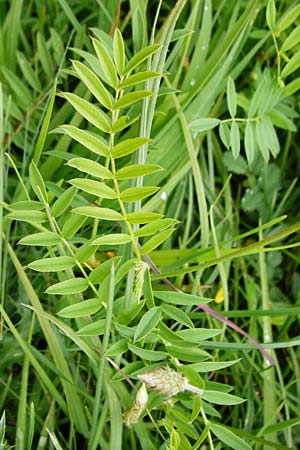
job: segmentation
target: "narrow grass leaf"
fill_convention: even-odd
[[[33,261],[34,262],[29,263],[27,267],[33,270],[40,272],[53,272],[65,270],[72,268],[75,264],[74,258],[69,256],[59,256],[57,257],[45,258]]]
[[[191,368],[197,372],[201,372],[205,373],[223,369],[223,368],[230,367],[231,365],[235,364],[240,360],[232,360],[234,361],[218,362],[204,362],[196,363],[191,365]]]
[[[39,60],[44,71],[47,77],[54,78],[54,69],[52,59],[45,40],[44,36],[39,32],[37,34],[37,49]]]
[[[154,307],[150,309],[142,316],[142,317],[135,330],[134,335],[134,342],[136,342],[143,339],[144,338],[155,328],[159,321],[161,316],[161,311],[160,307]]]
[[[236,97],[236,92],[234,80],[230,77],[228,77],[227,86],[227,103],[229,112],[231,117],[234,118],[236,115],[237,106]]]
[[[234,405],[243,403],[245,400],[239,397],[223,392],[211,390],[205,390],[202,396],[203,399],[212,403],[214,403],[220,405]]]
[[[64,125],[59,127],[69,136],[97,155],[108,157],[109,155],[109,150],[106,144],[101,140],[94,135],[86,131],[80,129],[71,125]]]
[[[131,344],[128,344],[128,349],[133,353],[143,359],[149,361],[160,361],[166,359],[167,355],[167,353],[160,351],[149,350],[140,348]]]
[[[153,71],[143,71],[145,72],[141,72],[131,75],[125,79],[120,83],[119,88],[124,89],[131,86],[135,86],[140,83],[143,83],[148,80],[159,77],[163,74]]]
[[[246,121],[245,132],[245,151],[247,159],[249,165],[253,162],[254,158],[254,134],[252,125],[250,121]]]
[[[92,298],[66,307],[57,312],[57,315],[66,318],[73,318],[84,317],[92,315],[98,312],[102,307],[101,302],[99,298]]]
[[[58,197],[58,198],[51,207],[51,209],[52,213],[55,218],[60,216],[61,215],[68,209],[72,202],[74,198],[76,192],[76,188],[74,187],[70,187],[70,188],[64,191],[62,195]]]
[[[169,229],[162,231],[153,236],[144,243],[140,250],[141,254],[147,254],[151,252],[168,239],[168,238],[174,231],[174,229]]]
[[[150,56],[156,52],[157,52],[161,45],[157,44],[153,44],[146,47],[145,47],[135,54],[128,62],[125,67],[124,73],[126,74],[130,72],[137,67]]]
[[[139,165],[137,164],[135,165],[131,165],[123,167],[116,172],[116,179],[125,180],[126,180],[139,177],[148,175],[164,169],[162,167],[156,164],[143,164]]]
[[[240,151],[240,134],[239,127],[236,121],[233,121],[230,132],[230,144],[234,158],[236,159],[239,155]]]
[[[67,280],[56,283],[47,288],[45,292],[48,294],[65,295],[77,294],[82,292],[86,290],[87,289],[89,285],[88,281],[84,278],[73,278]]]
[[[253,448],[247,444],[247,443],[234,433],[227,428],[221,425],[217,424],[212,424],[211,423],[210,428],[213,434],[222,442],[230,448],[236,450],[250,450]]]
[[[81,98],[75,94],[71,93],[64,93],[63,95],[79,114],[83,117],[89,122],[91,123],[97,128],[109,134],[110,130],[110,122],[106,115],[97,107],[86,100]]]
[[[53,232],[47,231],[49,232],[46,231],[25,236],[25,237],[21,238],[18,244],[24,245],[35,246],[44,246],[46,247],[55,246],[60,243],[61,239],[59,235]]]
[[[118,84],[118,78],[115,65],[114,64],[108,52],[104,46],[101,42],[94,38],[92,38],[93,45],[105,76],[105,80],[108,84],[114,88],[117,88]]]
[[[111,188],[109,187],[104,183],[97,181],[88,179],[80,178],[76,178],[69,180],[70,181],[68,182],[77,188],[85,192],[96,196],[102,198],[111,199],[115,199],[117,196],[116,192]]]
[[[103,335],[105,330],[105,319],[100,319],[79,329],[76,333],[77,335],[82,336],[94,336]]]
[[[115,110],[119,110],[119,109],[128,107],[140,101],[149,96],[153,95],[153,91],[143,90],[139,90],[141,91],[136,91],[125,94],[116,101],[113,108]]]
[[[123,75],[125,64],[125,50],[123,38],[121,33],[119,29],[116,29],[114,34],[113,41],[113,54],[116,67],[119,74],[119,75]]]
[[[112,99],[110,94],[107,90],[103,84],[94,72],[79,61],[72,61],[73,66],[78,74],[81,80],[82,80],[89,90],[99,102],[102,105],[106,108],[110,110],[112,107]]]
[[[159,187],[153,186],[147,186],[143,187],[136,187],[128,188],[122,191],[120,197],[123,202],[133,202],[144,199],[152,195],[160,189]]]
[[[205,304],[212,301],[211,299],[207,298],[200,297],[193,295],[180,292],[166,291],[154,291],[154,295],[159,299],[167,303],[169,303],[177,305],[190,305]]]
[[[142,224],[154,221],[155,220],[160,219],[163,215],[158,213],[152,212],[135,212],[133,213],[128,213],[126,217],[127,217],[128,222],[134,224]]]
[[[189,127],[192,131],[201,132],[209,130],[214,128],[220,124],[221,122],[219,119],[215,118],[204,118],[200,119],[197,119],[191,122]]]
[[[143,145],[151,141],[150,140],[149,138],[140,137],[136,137],[136,138],[127,139],[122,141],[113,147],[112,151],[112,155],[115,159],[116,158],[122,157],[132,153],[142,146]]]
[[[107,208],[88,206],[81,206],[83,207],[78,207],[72,210],[74,212],[73,213],[93,218],[107,220],[112,220],[114,221],[119,220],[123,220],[123,216],[118,212],[111,209]]]
[[[24,77],[32,89],[40,93],[42,89],[40,82],[35,72],[25,56],[22,52],[18,51],[17,53],[17,57],[18,63],[24,76]]]
[[[99,237],[92,241],[92,245],[110,245],[112,246],[125,244],[130,242],[131,241],[131,237],[127,234],[123,233],[116,233],[114,234],[109,234]]]
[[[86,158],[73,158],[67,162],[66,165],[75,168],[80,171],[82,172],[98,178],[106,179],[110,179],[112,178],[112,174],[110,170],[109,170],[104,166],[97,162]]]

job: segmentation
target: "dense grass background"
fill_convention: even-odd
[[[299,322],[299,179],[299,52],[300,8],[296,1],[196,1],[42,0],[28,1],[0,1],[0,148],[0,247],[1,277],[0,448],[113,449],[297,449],[300,441]],[[89,151],[57,127],[67,123],[84,130],[96,131],[60,93],[68,91],[95,102],[70,60],[79,60],[92,67],[100,78],[103,74],[95,62],[91,35],[110,50],[116,27],[121,31],[128,60],[148,45],[158,42],[163,46],[136,68],[136,74],[147,69],[159,72],[159,77],[145,83],[156,95],[121,110],[136,122],[120,133],[114,133],[115,141],[150,135],[152,141],[131,155],[116,160],[118,169],[129,164],[158,164],[164,169],[144,178],[144,185],[159,186],[159,190],[143,202],[142,212],[156,212],[178,221],[175,231],[148,255],[161,273],[139,272],[144,279],[142,301],[135,298],[138,282],[134,275],[130,245],[90,247],[90,240],[100,235],[120,233],[120,223],[72,217],[71,209],[86,205],[86,193],[71,187],[67,181],[83,175],[66,163],[76,155],[109,164]],[[185,392],[176,395],[171,406],[149,388],[149,401],[136,423],[127,428],[128,416],[134,412],[136,391],[141,385],[138,374],[155,367],[167,365],[184,374],[192,384],[205,389],[204,398]],[[71,249],[89,274],[98,268],[96,288],[62,296],[45,293],[51,284],[80,277],[80,268],[48,272],[32,271],[27,265],[37,260],[65,255]],[[236,330],[198,307],[194,296],[212,299],[209,307],[229,319],[263,345],[276,365],[271,366],[256,346]],[[17,245],[21,238],[47,230],[64,230],[68,236],[64,245]],[[58,315],[59,310],[97,295],[105,306],[95,314],[81,317]],[[176,307],[156,291],[170,290],[162,277],[167,277],[178,290],[191,296],[174,296]],[[102,205],[118,211],[117,201],[105,199]],[[99,320],[91,331],[75,334],[80,329]],[[183,338],[180,332],[196,328],[196,334]],[[144,90],[143,84],[134,84],[132,91]],[[114,278],[111,261],[116,265],[122,256]],[[115,114],[104,108],[109,120]],[[47,211],[47,219],[38,220]],[[140,204],[132,203],[133,212]]]

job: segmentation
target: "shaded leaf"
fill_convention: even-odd
[[[77,335],[84,336],[92,336],[103,335],[105,330],[105,326],[106,320],[104,319],[100,319],[79,329],[76,333]]]
[[[284,41],[281,50],[284,52],[296,46],[300,41],[300,25],[298,25],[288,36]]]
[[[219,134],[222,142],[227,149],[229,149],[230,145],[230,131],[228,126],[226,123],[222,122],[219,127]]]
[[[205,391],[202,396],[203,399],[207,401],[221,405],[234,405],[239,404],[244,402],[245,400],[239,397],[223,392],[211,390],[205,390]]]
[[[148,175],[164,169],[160,166],[155,164],[143,164],[139,165],[137,164],[135,165],[131,165],[123,167],[116,172],[116,179],[125,179],[123,180],[135,178],[142,176]]]
[[[250,121],[246,121],[245,134],[245,151],[247,159],[249,165],[253,162],[254,158],[254,134],[252,125]]]
[[[221,425],[217,424],[212,424],[211,423],[210,428],[212,432],[220,441],[224,443],[230,448],[236,450],[251,450],[252,447],[247,444],[247,443],[234,433],[227,428]]]
[[[137,237],[142,237],[152,235],[160,231],[162,231],[170,226],[178,223],[177,219],[164,218],[163,219],[159,219],[149,223],[140,228],[133,233]]]
[[[58,197],[58,198],[51,207],[51,209],[52,213],[55,218],[58,217],[66,211],[72,202],[76,192],[76,188],[72,187],[70,187],[70,188],[64,191],[62,195]]]
[[[150,309],[142,316],[142,317],[140,321],[135,330],[134,336],[134,340],[135,342],[140,340],[146,337],[156,326],[160,319],[161,315],[161,311],[159,307],[154,307]]]
[[[222,369],[230,366],[238,362],[240,360],[232,360],[234,361],[216,362],[203,362],[192,364],[191,367],[197,372],[202,372],[204,373]]]
[[[161,73],[153,71],[146,71],[142,72],[139,72],[135,74],[131,75],[120,83],[119,88],[123,89],[130,86],[135,86],[136,84],[145,82],[147,80],[155,78],[161,76]]]
[[[169,317],[179,323],[187,327],[192,328],[194,327],[194,325],[187,313],[186,313],[181,309],[177,307],[166,304],[162,304],[161,307],[162,311]],[[178,340],[178,338],[182,339],[181,337],[176,335]]]
[[[165,302],[177,305],[191,305],[204,304],[209,302],[213,300],[212,299],[200,297],[193,295],[180,292],[166,291],[154,291],[154,296]]]
[[[160,361],[166,359],[167,355],[167,353],[160,351],[148,350],[140,348],[131,344],[128,344],[128,349],[133,353],[145,360],[152,361]]]
[[[47,203],[48,199],[45,184],[41,175],[34,161],[32,161],[29,167],[29,175],[31,186],[36,195],[41,202],[42,204]]]
[[[238,125],[236,121],[233,121],[232,126],[231,124],[230,139],[230,144],[234,158],[237,158],[240,152],[240,133]]]
[[[222,330],[218,329],[194,328],[190,328],[192,329],[188,329],[177,331],[176,334],[185,340],[192,342],[199,343],[200,343],[200,341],[209,339],[216,336],[221,333],[222,333]]]

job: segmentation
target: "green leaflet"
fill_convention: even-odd
[[[240,133],[238,125],[236,121],[233,121],[231,126],[230,135],[230,144],[234,158],[237,158],[240,152]]]
[[[190,305],[205,304],[211,301],[211,299],[207,298],[200,297],[193,295],[180,292],[166,291],[154,291],[154,296],[165,302],[177,305]]]
[[[47,215],[45,212],[33,210],[17,210],[10,213],[5,216],[13,220],[18,220],[27,222],[38,223],[42,223],[47,221],[48,219]]]
[[[152,44],[142,49],[131,58],[128,62],[125,67],[124,73],[126,74],[130,72],[137,67],[150,56],[156,52],[157,52],[161,45],[157,44]]]
[[[60,127],[60,128],[73,139],[74,139],[81,144],[94,153],[98,155],[108,157],[109,155],[109,150],[106,144],[101,140],[94,135],[86,131],[80,129],[76,127],[69,125],[64,125]]]
[[[239,397],[226,393],[218,391],[210,390],[205,390],[204,394],[203,394],[202,398],[207,401],[221,405],[233,405],[243,403],[245,400]]]
[[[125,140],[114,146],[112,150],[112,157],[115,158],[119,158],[127,155],[132,153],[138,149],[138,148],[147,143],[150,142],[150,138],[139,137],[135,137],[137,138],[133,138]]]
[[[105,81],[115,89],[118,85],[118,78],[115,65],[114,64],[109,54],[104,46],[101,42],[94,38],[92,38],[93,45],[95,50],[102,69],[104,73],[105,77]]]
[[[69,256],[57,256],[59,257],[45,258],[33,261],[32,263],[28,264],[28,267],[33,270],[40,272],[53,272],[65,270],[70,268],[74,266],[75,262],[73,258]]]
[[[128,107],[140,101],[149,96],[153,95],[153,91],[142,90],[140,91],[136,91],[125,94],[118,100],[116,102],[113,109],[118,110],[122,108]]]
[[[161,311],[160,307],[154,307],[150,309],[142,316],[142,317],[140,321],[135,330],[134,337],[134,342],[141,340],[145,337],[155,328],[159,321],[161,316]]]
[[[83,215],[89,217],[106,220],[123,220],[123,216],[118,212],[108,208],[95,207],[91,206],[81,206],[83,207],[78,207],[72,210],[75,214]]]
[[[107,179],[111,179],[112,177],[112,173],[105,167],[97,162],[91,160],[86,158],[73,158],[65,164],[69,166],[77,169],[80,171],[98,178]]]
[[[231,77],[228,77],[227,86],[227,102],[228,108],[230,115],[232,118],[235,117],[237,108],[236,97],[235,83]]]
[[[148,350],[135,346],[131,344],[128,344],[128,349],[133,353],[145,360],[152,361],[160,361],[166,359],[167,355],[167,353],[160,351]]]
[[[177,331],[176,334],[177,335],[186,340],[191,342],[200,343],[200,341],[209,339],[216,336],[221,333],[222,333],[222,330],[218,329],[194,328],[190,328],[192,329],[188,329]]]
[[[46,203],[48,199],[45,185],[42,177],[34,161],[32,161],[29,167],[29,177],[31,185],[31,186],[36,195],[41,202],[42,204]]]
[[[57,314],[58,315],[65,318],[72,318],[83,317],[91,315],[97,313],[101,308],[102,307],[101,302],[99,298],[93,298],[66,307],[60,310]]]
[[[105,324],[106,320],[104,319],[100,319],[79,329],[76,334],[80,335],[81,336],[92,336],[103,335],[105,330]]]
[[[120,197],[122,201],[127,202],[134,202],[148,197],[158,191],[161,188],[154,186],[148,186],[144,187],[136,187],[128,188],[122,191]]]
[[[140,165],[136,164],[137,165],[132,165],[126,166],[118,170],[116,174],[116,179],[124,180],[129,179],[136,178],[136,177],[148,175],[158,171],[163,170],[161,166],[154,164],[144,164]]]
[[[93,180],[81,178],[75,178],[70,180],[69,179],[69,183],[85,192],[100,197],[108,199],[113,199],[117,197],[117,195],[113,189],[109,187],[105,184],[101,182]]]
[[[26,236],[21,239],[18,243],[23,245],[36,246],[53,246],[57,245],[60,241],[61,240],[60,236],[53,232],[48,231],[50,232],[42,232],[29,235]]]
[[[160,245],[173,233],[174,229],[167,229],[153,236],[147,241],[143,245],[140,251],[145,254],[149,253],[155,249]]]
[[[147,80],[155,78],[161,76],[161,73],[153,71],[143,71],[145,72],[141,72],[131,75],[123,81],[120,83],[119,88],[123,89],[127,87],[134,86],[139,83],[143,83]]]
[[[248,443],[243,440],[238,436],[227,428],[222,425],[214,423],[210,425],[210,428],[212,432],[217,438],[231,449],[238,450],[251,450],[252,448]]]
[[[72,202],[76,192],[76,188],[75,187],[71,187],[65,191],[61,196],[59,196],[52,206],[51,209],[52,213],[54,217],[57,217],[64,213],[68,208]]]
[[[119,75],[123,75],[125,64],[125,50],[123,38],[121,33],[119,29],[116,29],[113,39],[113,51],[114,61]],[[119,87],[121,87],[120,84]]]
[[[219,119],[213,118],[204,118],[202,119],[197,119],[191,122],[190,125],[190,129],[193,131],[201,132],[209,130],[214,128],[219,125],[221,121]]]
[[[80,293],[84,291],[88,288],[89,284],[87,280],[84,278],[72,278],[67,280],[56,283],[47,288],[46,293],[48,294],[65,295],[76,294]]]
[[[136,224],[141,224],[151,222],[162,217],[162,214],[151,212],[138,212],[134,213],[130,213],[126,216],[129,223]]]
[[[101,104],[108,109],[111,109],[112,105],[112,99],[110,94],[107,90],[103,84],[94,72],[79,61],[72,61],[72,63],[81,80],[83,81],[89,90],[99,102]]]
[[[118,245],[125,244],[131,241],[131,239],[129,235],[124,233],[116,233],[114,234],[110,234],[104,235],[93,240],[92,245],[111,245],[113,246]]]
[[[18,201],[10,204],[10,208],[13,210],[40,210],[44,209],[44,205],[41,202],[37,201],[26,200],[24,201]]]
[[[109,133],[111,125],[109,120],[105,114],[101,110],[91,103],[86,100],[81,98],[75,94],[71,93],[64,93],[63,95],[79,114],[92,124],[97,128],[104,132]]]
[[[230,366],[238,362],[240,360],[232,360],[234,361],[216,362],[203,362],[192,364],[191,367],[197,372],[209,372],[222,369]]]

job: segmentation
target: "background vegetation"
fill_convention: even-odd
[[[299,313],[299,205],[298,158],[300,6],[297,1],[227,0],[130,1],[112,0],[16,0],[0,2],[0,262],[1,272],[0,447],[4,449],[167,449],[296,449],[300,446]]]

